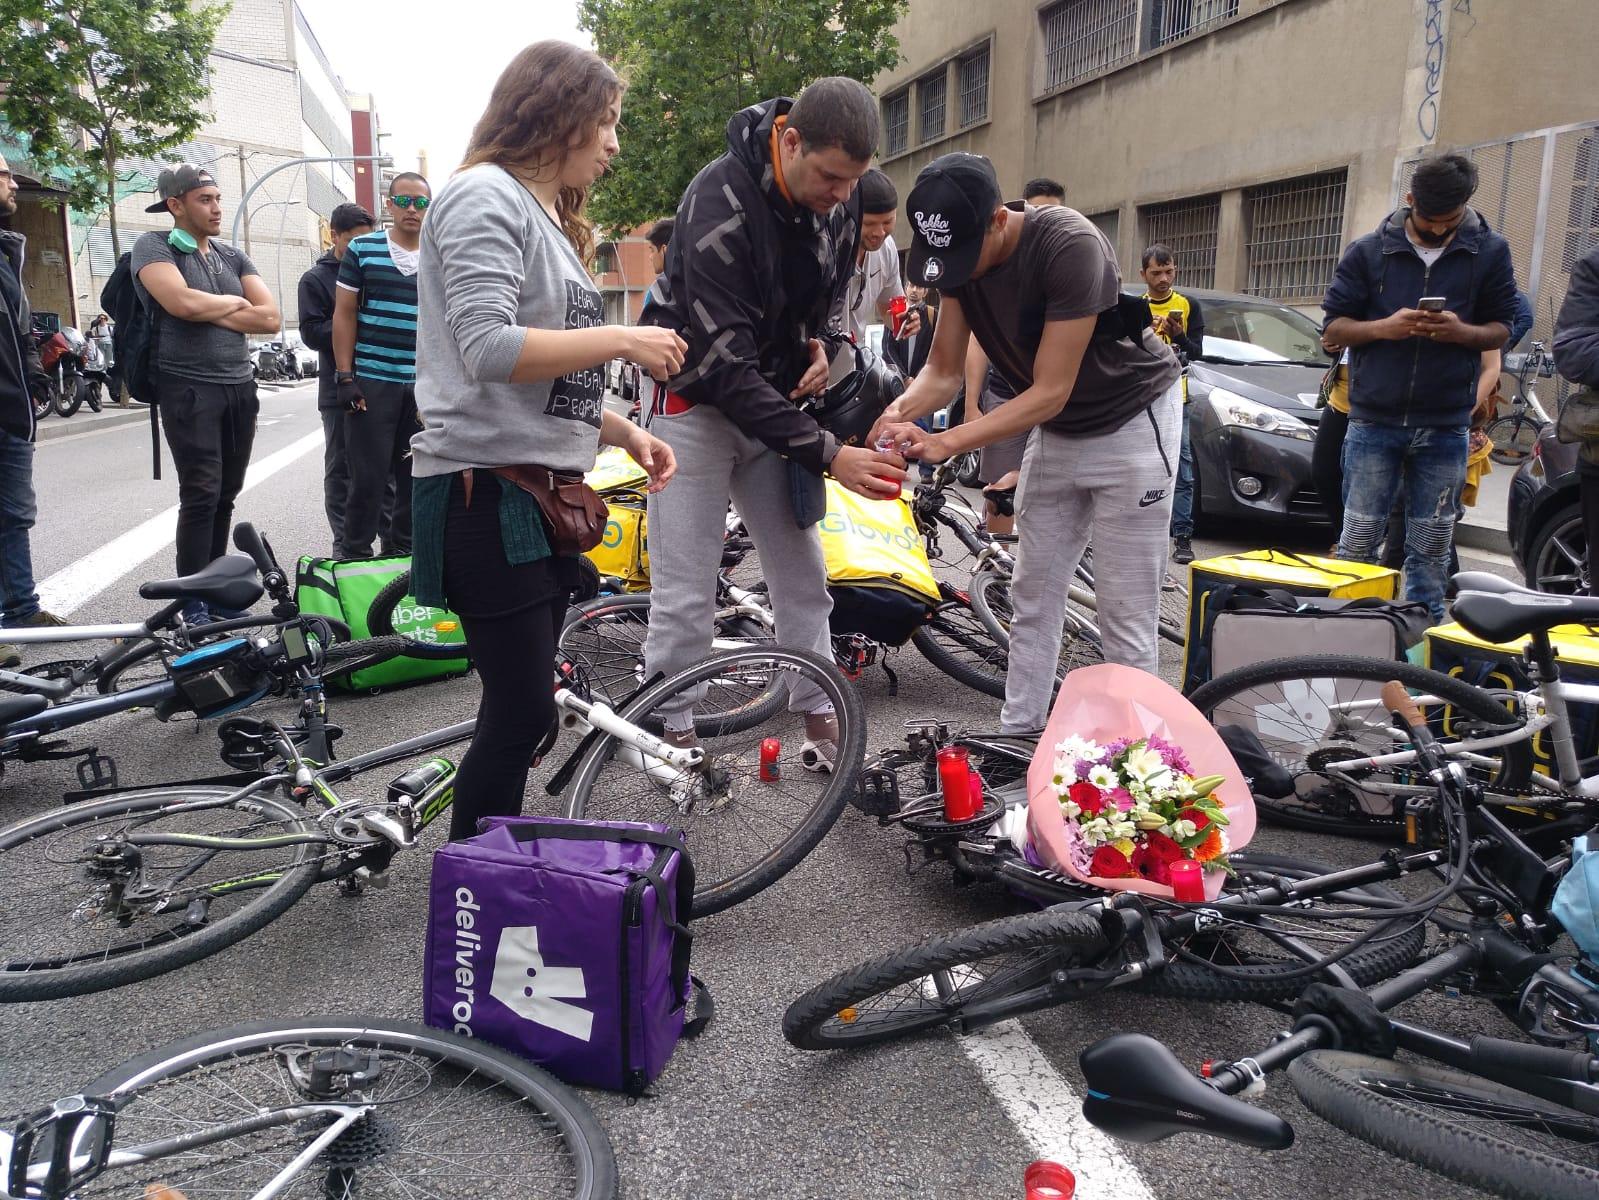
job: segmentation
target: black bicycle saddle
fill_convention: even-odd
[[[1536,631],[1546,631],[1557,626],[1571,624],[1591,625],[1599,622],[1599,598],[1580,596],[1561,596],[1523,590],[1498,593],[1462,591],[1451,604],[1451,614],[1457,622],[1474,635],[1494,643],[1512,642]]]
[[[1214,1089],[1186,1069],[1165,1045],[1144,1033],[1118,1033],[1087,1047],[1078,1058],[1089,1090],[1082,1109],[1089,1122],[1121,1140],[1148,1143],[1188,1131],[1221,1137],[1259,1149],[1287,1149],[1295,1140],[1291,1125],[1278,1116]]]
[[[230,554],[220,557],[198,572],[188,576],[144,583],[139,590],[140,597],[149,600],[195,600],[224,609],[246,610],[262,596],[264,589],[258,578],[255,561],[247,556]]]

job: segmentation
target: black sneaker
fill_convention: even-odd
[[[1173,538],[1174,546],[1171,560],[1178,564],[1187,564],[1192,563],[1195,557],[1190,537],[1179,537]]]

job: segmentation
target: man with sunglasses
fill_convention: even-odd
[[[409,171],[393,178],[387,200],[388,229],[352,238],[339,266],[332,332],[338,401],[346,413],[344,427],[349,480],[342,532],[334,549],[339,558],[370,558],[379,528],[386,489],[393,480],[394,504],[382,554],[408,553],[411,545],[411,488],[409,442],[418,427],[414,388],[416,375],[417,275],[422,221],[431,197],[427,179]]]
[[[1477,186],[1477,168],[1461,154],[1444,154],[1424,160],[1414,172],[1405,205],[1346,250],[1323,302],[1327,342],[1350,348],[1349,426],[1342,451],[1344,520],[1336,554],[1343,558],[1376,563],[1396,496],[1406,513],[1405,570],[1407,599],[1428,604],[1435,620],[1440,620],[1460,489],[1464,482],[1482,352],[1503,347],[1516,314],[1516,287],[1509,246],[1468,203]]]

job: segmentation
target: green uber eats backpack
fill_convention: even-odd
[[[374,600],[385,586],[410,568],[410,556],[400,555],[351,560],[302,556],[297,565],[296,600],[303,614],[333,617],[348,626],[354,639],[371,637],[368,615]],[[335,683],[346,690],[363,691],[465,674],[469,661],[464,655],[458,659],[433,660],[402,656],[354,672]],[[446,610],[420,606],[408,595],[393,610],[394,632],[411,638],[439,642],[465,642],[458,618]]]

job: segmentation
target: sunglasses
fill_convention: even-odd
[[[388,198],[390,203],[402,209],[410,209],[414,207],[417,212],[423,212],[429,207],[430,201],[429,197],[425,196],[395,195]]]

